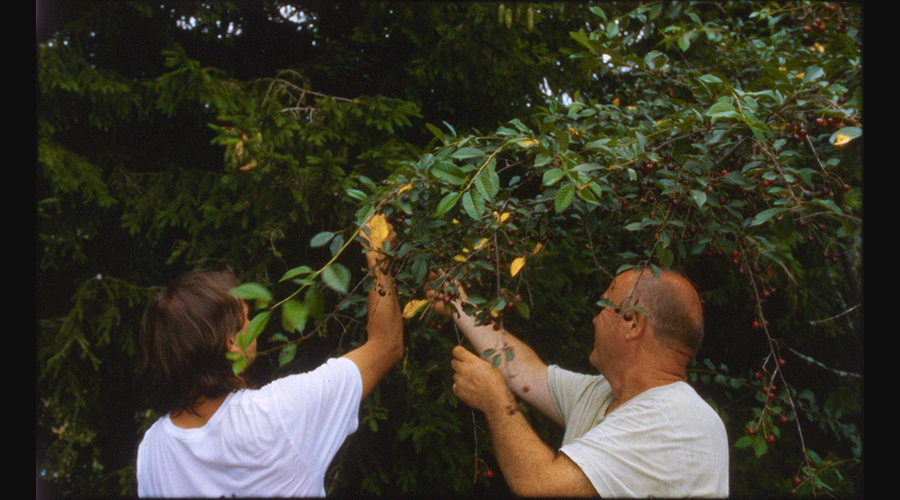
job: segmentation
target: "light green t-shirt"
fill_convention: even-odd
[[[588,477],[601,497],[708,497],[719,498],[728,496],[729,470],[728,442],[724,425],[716,412],[685,382],[677,382],[646,391],[631,399],[607,416],[603,416],[613,397],[609,382],[601,375],[592,376],[570,372],[553,365],[548,368],[548,385],[556,408],[566,427],[561,451],[574,461]]]

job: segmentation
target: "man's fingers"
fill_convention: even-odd
[[[451,351],[454,358],[460,361],[465,361],[470,359],[473,357],[478,357],[463,347],[458,345]]]

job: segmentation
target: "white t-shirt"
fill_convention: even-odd
[[[356,430],[362,390],[362,379],[356,364],[345,358],[336,358],[308,373],[283,377],[257,390],[244,390],[230,394],[208,422],[202,428],[186,429],[175,426],[167,416],[160,418],[146,433],[139,447],[137,461],[138,494],[142,497],[258,497],[325,496],[324,479],[326,469],[347,436]]]
[[[561,451],[579,465],[601,497],[706,497],[721,498],[729,496],[729,451],[725,427],[717,413],[685,382],[678,382],[650,389],[627,401],[608,415],[603,416],[613,397],[610,383],[601,375],[582,375],[550,365],[548,372],[548,383],[554,403],[566,426]]]

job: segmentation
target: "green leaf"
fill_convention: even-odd
[[[241,350],[246,350],[253,341],[257,339],[257,338],[264,329],[269,320],[272,311],[265,311],[258,314],[250,321],[246,331],[237,335],[236,341]]]
[[[451,209],[454,207],[460,198],[460,193],[456,192],[452,192],[443,197],[440,202],[439,202],[435,211],[435,218],[440,218]]]
[[[431,170],[432,175],[453,185],[461,185],[465,180],[466,175],[458,166],[446,161],[442,161],[434,165]]]
[[[721,99],[714,104],[709,108],[705,114],[708,116],[720,116],[724,114],[731,113],[735,112],[735,109],[730,99],[728,98],[724,98],[728,100]]]
[[[499,178],[497,178],[496,173],[493,169],[488,168],[475,178],[474,184],[479,193],[486,202],[491,202],[493,198],[499,191]]]
[[[474,148],[463,148],[451,154],[451,157],[455,159],[463,159],[478,158],[486,155],[482,150]]]
[[[557,183],[561,179],[565,176],[565,171],[557,168],[553,168],[548,170],[544,172],[542,182],[544,186],[551,186]]]
[[[290,300],[282,305],[282,326],[285,331],[292,332],[296,331],[301,333],[304,329],[308,316],[308,304],[294,300]]]
[[[368,197],[365,193],[357,189],[347,188],[345,191],[349,197],[356,200],[361,201],[365,200]]]
[[[282,282],[303,274],[308,274],[312,272],[312,269],[308,266],[302,265],[288,271],[280,278],[279,282]]]
[[[832,200],[814,199],[809,203],[822,206],[840,215],[843,215],[843,210]]]
[[[348,291],[351,274],[350,272],[346,267],[339,263],[334,263],[322,269],[322,278],[324,283],[329,287],[342,294],[346,294]]]
[[[705,192],[698,190],[691,190],[690,193],[691,199],[697,204],[698,208],[702,208],[707,199],[707,196]]]
[[[603,298],[596,302],[596,305],[602,307],[609,307],[618,308],[620,307],[609,299],[605,298]]]
[[[295,358],[296,352],[297,344],[289,344],[281,349],[279,352],[278,359],[279,367],[282,367],[288,364]]]
[[[334,237],[336,233],[325,231],[316,235],[311,239],[310,243],[310,247],[315,248],[324,246],[330,242]]]
[[[561,213],[567,209],[573,202],[575,193],[575,188],[573,184],[564,184],[559,190],[556,195],[554,202],[554,208],[557,213]]]
[[[750,225],[750,226],[754,226],[762,224],[769,220],[772,217],[778,214],[790,209],[786,207],[778,207],[765,210],[756,215]]]
[[[308,316],[313,318],[318,321],[324,318],[324,297],[321,290],[317,287],[314,286],[307,289],[304,298],[304,303],[306,304],[308,312]]]
[[[662,245],[657,247],[656,253],[660,263],[662,266],[667,268],[671,267],[674,261],[674,255],[672,251],[667,248],[664,248]]]
[[[710,74],[706,74],[698,78],[699,81],[706,83],[723,83],[723,81],[717,77],[714,76]]]
[[[257,307],[266,307],[273,298],[273,295],[269,292],[267,288],[259,284],[251,282],[252,283],[245,283],[231,290],[232,295],[240,299],[256,301]]]
[[[552,157],[546,154],[541,153],[541,154],[536,155],[534,162],[534,167],[542,167],[547,165],[552,162]]]
[[[591,12],[601,18],[601,20],[606,21],[607,19],[605,13],[601,8],[596,6],[593,6],[589,8],[590,12]]]
[[[734,445],[735,447],[740,448],[750,447],[753,442],[752,438],[749,436],[743,436],[737,440]]]
[[[803,82],[804,84],[808,83],[813,82],[825,76],[825,72],[821,67],[817,66],[809,66],[804,73]]]
[[[446,144],[445,136],[443,132],[437,127],[429,123],[426,123],[426,128],[437,138],[443,143]]]
[[[606,29],[605,31],[608,38],[612,38],[615,37],[618,33],[618,25],[616,22],[612,22],[607,24]]]
[[[245,370],[249,361],[247,357],[236,353],[228,352],[227,358],[232,361],[232,366],[233,372],[237,377]]]
[[[668,56],[663,53],[659,51],[654,50],[647,53],[644,58],[645,63],[651,71],[657,71],[667,67],[669,60]]]
[[[470,217],[475,220],[480,220],[484,210],[484,201],[477,191],[468,190],[462,197],[463,208]]]
[[[525,320],[530,319],[530,308],[528,304],[523,300],[521,301],[515,301],[515,308],[519,315],[521,315]]]
[[[767,451],[767,444],[765,440],[761,434],[758,434],[755,438],[753,442],[753,447],[755,455],[758,458],[765,454]]]

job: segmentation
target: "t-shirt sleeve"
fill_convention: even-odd
[[[558,413],[568,427],[573,413],[579,406],[579,399],[583,398],[585,393],[597,377],[573,372],[563,369],[556,365],[550,365],[547,372],[549,392]]]
[[[308,373],[286,377],[269,385],[278,384],[276,409],[280,424],[285,430],[288,437],[303,457],[308,457],[309,464],[329,463],[348,435],[357,429],[362,390],[362,379],[359,370],[351,360],[344,358],[333,358],[313,371]]]

